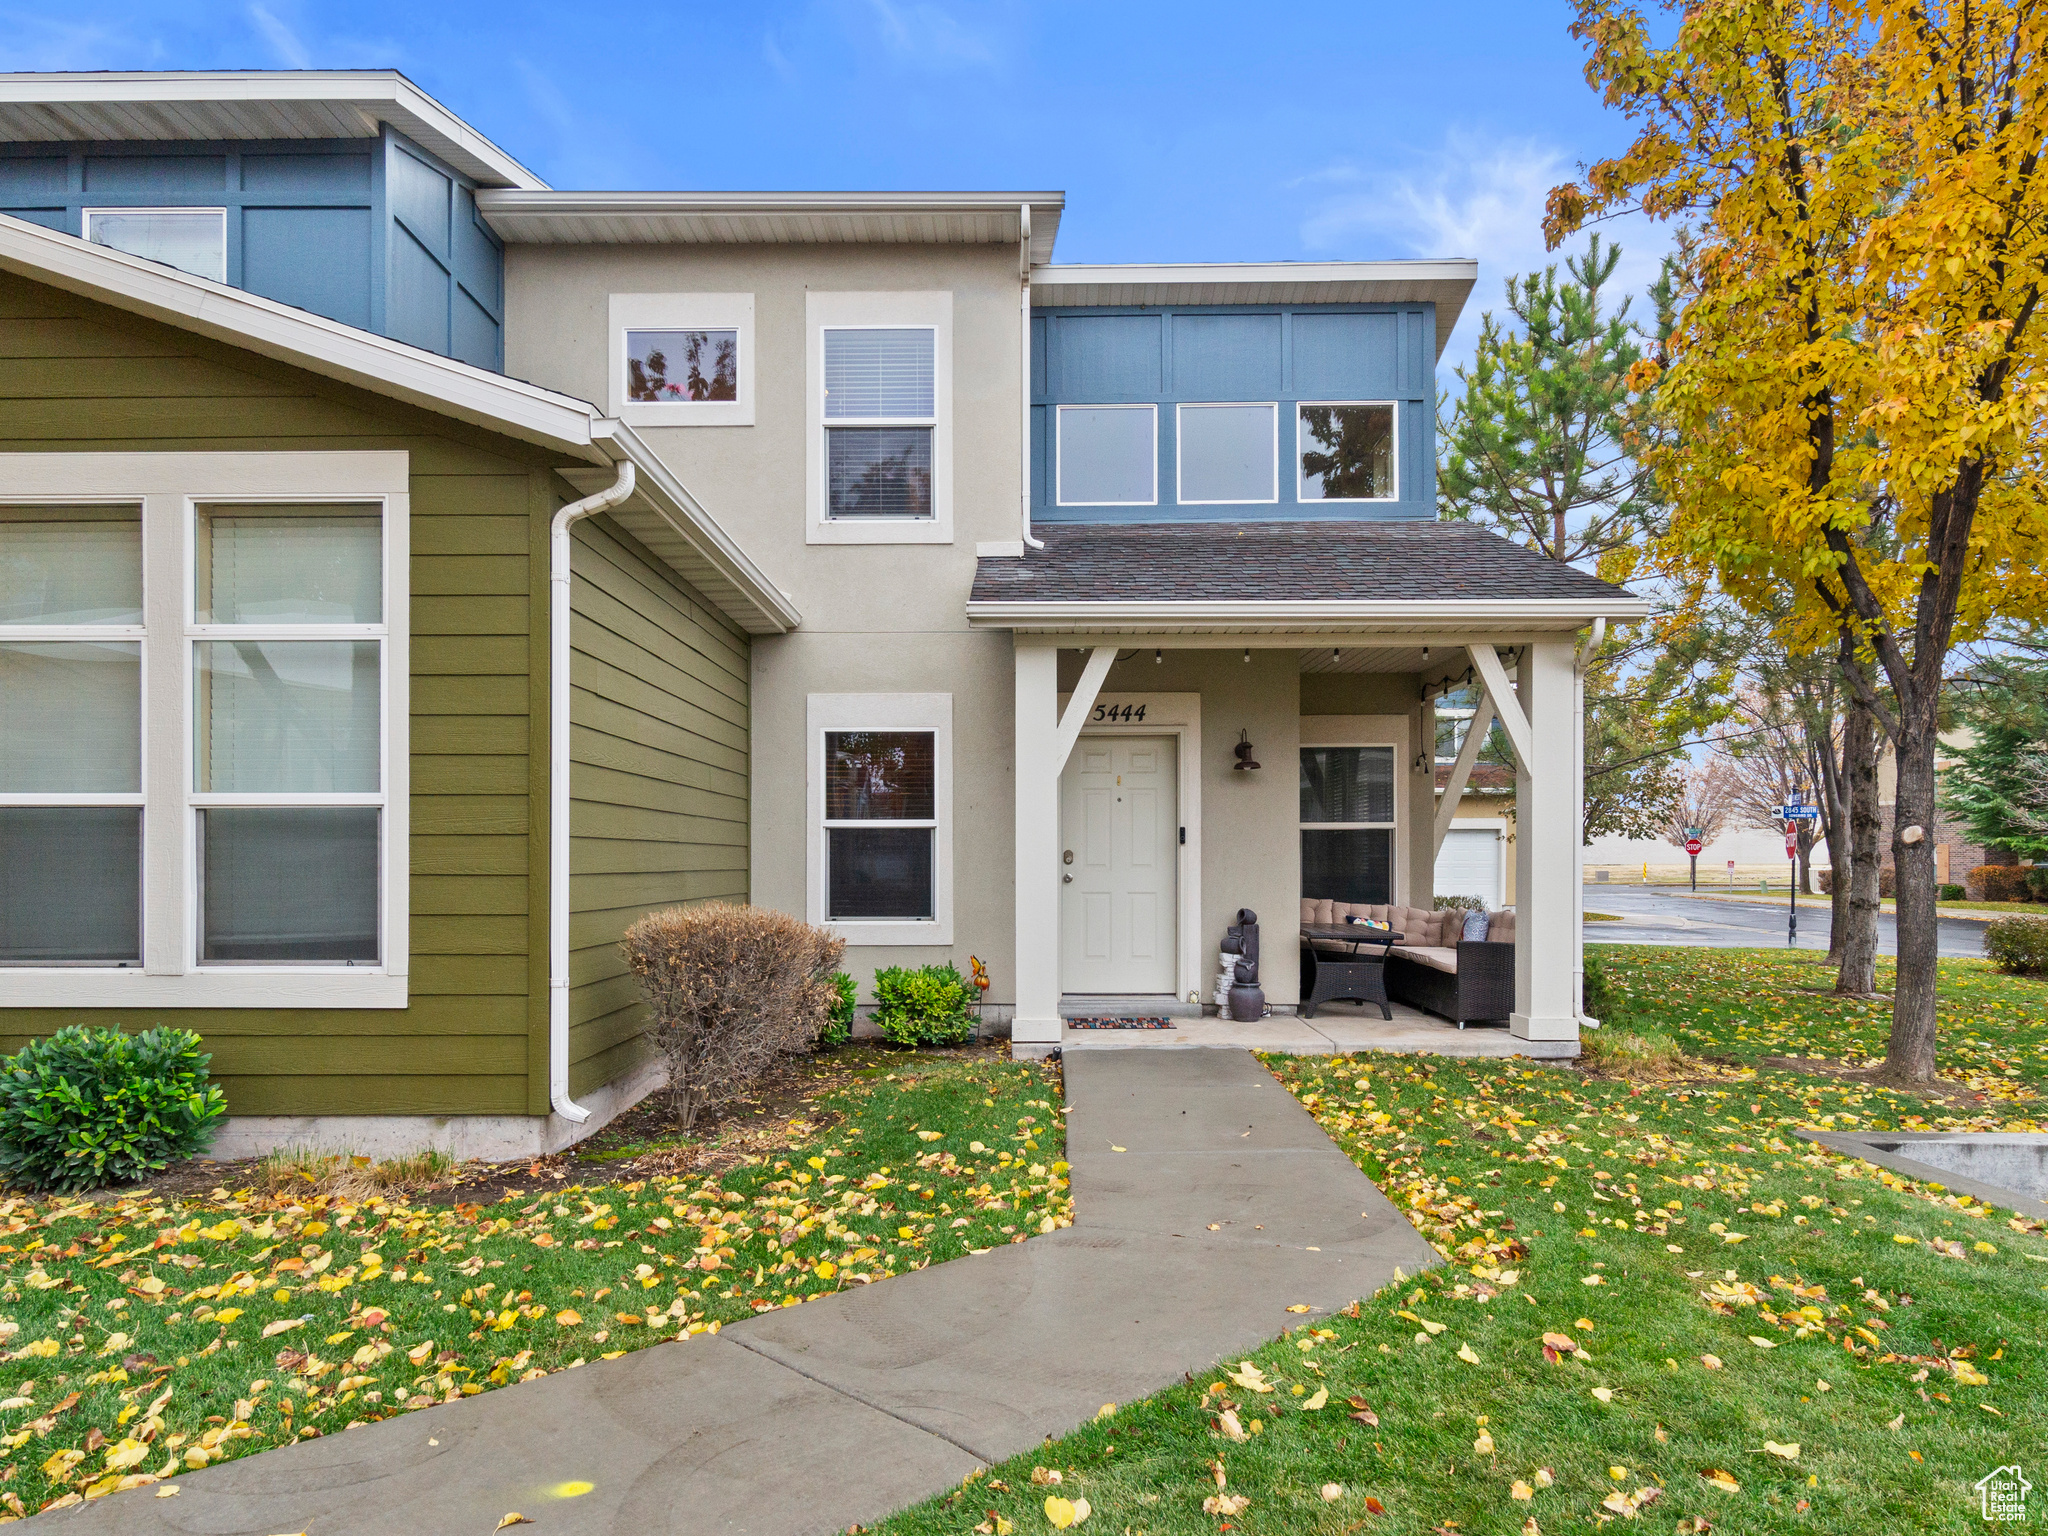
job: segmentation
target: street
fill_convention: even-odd
[[[1776,948],[1785,947],[1788,903],[1786,897],[1713,898],[1693,895],[1684,889],[1601,885],[1585,887],[1585,910],[1612,913],[1624,922],[1586,922],[1585,935],[1589,942]],[[1939,953],[1944,957],[1982,957],[1984,923],[1957,919],[1940,919]],[[1798,948],[1825,951],[1830,943],[1830,912],[1826,906],[1802,902],[1798,915]],[[1895,919],[1886,911],[1878,916],[1880,954],[1895,955]]]

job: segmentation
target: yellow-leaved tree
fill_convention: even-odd
[[[1591,83],[1637,126],[1627,151],[1552,192],[1545,230],[1553,245],[1591,220],[1632,208],[1685,222],[1683,294],[1655,398],[1668,430],[1652,465],[1672,506],[1668,559],[1757,611],[1785,612],[1792,645],[1836,656],[1847,692],[1875,719],[1895,750],[1898,769],[1892,851],[1897,870],[1899,965],[1886,1077],[1921,1082],[1935,1075],[1937,926],[1934,841],[1938,712],[1946,657],[1997,619],[2048,616],[2048,495],[2039,448],[2047,407],[2048,190],[2040,164],[2048,122],[2048,6],[2033,0],[1664,0],[1655,19],[1621,0],[1574,0]]]

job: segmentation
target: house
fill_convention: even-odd
[[[1475,276],[1472,261],[1121,267],[1057,265],[1058,193],[560,193],[394,73],[0,76],[0,784],[0,1045],[79,1021],[187,1024],[206,1037],[233,1114],[223,1153],[299,1139],[521,1156],[581,1137],[653,1085],[642,1008],[615,944],[634,916],[678,901],[749,899],[837,928],[862,988],[880,965],[984,958],[1020,1054],[1058,1044],[1063,1006],[1185,1006],[1205,993],[1223,928],[1248,906],[1269,924],[1264,988],[1278,1010],[1299,996],[1292,928],[1304,897],[1428,907],[1439,847],[1432,700],[1472,674],[1514,743],[1520,827],[1513,1034],[1531,1053],[1572,1054],[1577,1042],[1578,661],[1587,632],[1646,611],[1630,594],[1433,513],[1435,363]]]

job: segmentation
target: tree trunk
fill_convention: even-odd
[[[1935,762],[1938,741],[1934,689],[1921,689],[1917,709],[1901,708],[1897,741],[1897,777],[1893,841],[1898,962],[1893,1017],[1886,1062],[1880,1074],[1885,1081],[1903,1084],[1923,1083],[1934,1079],[1937,1030],[1938,938],[1935,847],[1931,834],[1935,821],[1937,786]]]
[[[1874,993],[1880,898],[1880,857],[1881,815],[1878,784],[1879,732],[1872,714],[1852,699],[1845,717],[1842,750],[1848,794],[1845,868],[1838,866],[1835,881],[1835,915],[1840,953],[1837,994],[1862,997]]]

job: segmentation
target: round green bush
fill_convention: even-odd
[[[2048,918],[2032,917],[2001,917],[1986,925],[1984,944],[1986,954],[1999,969],[2010,974],[2048,976]]]
[[[857,998],[856,984],[851,976],[843,972],[837,972],[828,981],[834,993],[827,1021],[817,1040],[818,1049],[829,1049],[846,1043],[851,1037]]]
[[[132,1035],[114,1027],[71,1026],[30,1044],[0,1063],[0,1175],[16,1186],[69,1193],[138,1180],[207,1149],[227,1108],[221,1088],[208,1082],[209,1058],[197,1033],[161,1027]]]
[[[894,1044],[907,1046],[960,1044],[975,1038],[979,1024],[973,1008],[974,990],[952,964],[911,968],[891,967],[876,972],[873,1021],[884,1037]]]

